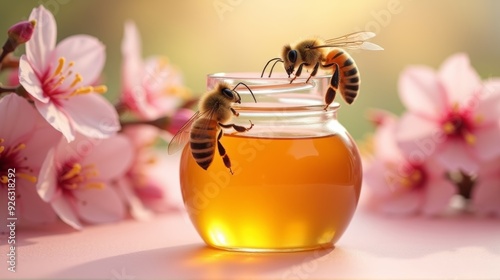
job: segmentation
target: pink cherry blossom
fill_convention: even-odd
[[[163,177],[167,174],[173,174],[176,172],[170,172],[162,157],[158,155],[158,151],[153,146],[157,140],[160,132],[157,128],[147,125],[133,125],[127,126],[123,129],[123,134],[128,137],[133,145],[135,153],[133,162],[126,174],[117,181],[117,186],[130,208],[132,216],[137,219],[142,219],[149,218],[154,213],[161,213],[179,209],[183,203],[176,203],[176,200],[172,198],[173,188],[175,186],[170,186]]]
[[[0,205],[5,208],[0,211],[0,217],[3,221],[7,221],[7,211],[8,199],[13,193],[9,193],[9,183],[15,183],[14,193],[15,213],[18,225],[33,225],[49,223],[56,220],[56,215],[50,206],[40,199],[36,191],[36,183],[39,170],[45,156],[49,148],[60,139],[60,135],[47,124],[26,100],[14,94],[10,94],[0,99]],[[14,175],[9,182],[9,173]]]
[[[106,139],[93,139],[77,134],[74,142],[60,141],[58,145],[49,151],[41,169],[37,186],[38,193],[42,199],[50,204],[60,218],[75,229],[82,229],[82,221],[89,223],[104,223],[117,221],[125,217],[125,206],[120,196],[112,185],[112,181],[124,175],[132,161],[133,153],[131,144],[125,136],[116,135]]]
[[[141,42],[139,33],[136,26],[133,22],[126,22],[124,37],[122,44],[123,65],[122,68],[122,89],[121,104],[131,111],[140,118],[146,120],[152,120],[164,115],[172,115],[183,100],[189,97],[189,93],[183,85],[182,78],[178,70],[168,62],[167,58],[163,57],[151,57],[143,61],[141,57]]]
[[[374,137],[374,156],[364,171],[364,182],[371,196],[369,205],[376,210],[387,213],[403,215],[421,213],[429,215],[439,214],[448,207],[449,201],[456,191],[455,187],[445,176],[446,170],[434,161],[430,160],[424,162],[412,160],[403,154],[397,145],[395,137],[398,120],[390,114],[383,114],[378,120],[380,124]]]
[[[478,213],[483,215],[492,214],[500,216],[500,157],[482,164],[477,176],[476,183],[474,186],[471,197],[471,208]]]
[[[500,96],[500,79],[494,79],[483,82],[470,64],[466,54],[456,54],[447,59],[442,65],[438,72],[424,66],[411,66],[402,73],[399,84],[399,91],[401,100],[408,110],[402,117],[397,130],[397,140],[404,153],[415,160],[423,161],[429,157],[435,157],[448,171],[462,171],[468,173],[477,172],[481,161],[486,161],[500,155]]]
[[[26,43],[26,54],[20,58],[19,67],[19,80],[24,89],[28,92],[41,115],[57,130],[61,132],[68,141],[74,140],[76,131],[90,137],[104,138],[114,134],[119,128],[118,116],[113,106],[103,97],[98,93],[103,93],[107,90],[105,86],[93,86],[102,71],[105,59],[105,46],[95,38],[87,35],[77,35],[66,38],[56,45],[56,23],[53,15],[42,6],[32,10],[29,20],[36,20],[37,23],[31,40]]]

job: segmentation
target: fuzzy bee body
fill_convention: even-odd
[[[238,132],[244,132],[250,130],[253,126],[252,122],[248,128],[234,124],[228,123],[233,115],[239,115],[231,106],[234,103],[241,103],[241,99],[239,95],[235,90],[238,85],[242,84],[253,94],[249,87],[242,83],[237,84],[233,89],[229,88],[228,84],[221,82],[212,90],[206,93],[200,98],[199,105],[199,109],[177,133],[169,144],[168,149],[168,154],[173,154],[189,142],[193,158],[200,167],[207,170],[213,161],[216,148],[225,165],[232,174],[231,163],[229,157],[220,141],[223,134],[222,128],[232,128]]]
[[[262,72],[261,78],[270,62],[275,61],[271,69],[269,76],[270,77],[275,64],[278,62],[282,62],[286,71],[289,76],[295,74],[290,83],[300,76],[304,68],[312,72],[306,82],[308,82],[311,77],[315,76],[320,68],[331,72],[332,76],[330,81],[330,85],[325,95],[325,110],[333,101],[337,92],[340,91],[342,98],[349,104],[353,103],[359,92],[360,82],[360,77],[358,69],[354,60],[344,49],[382,50],[381,46],[365,41],[375,36],[373,32],[356,32],[328,40],[324,40],[317,38],[303,40],[293,45],[284,45],[281,57],[271,59],[266,64]]]

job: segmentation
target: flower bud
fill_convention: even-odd
[[[8,29],[8,34],[9,38],[13,43],[17,45],[25,43],[30,40],[34,32],[34,28],[36,24],[36,20],[33,20],[29,21],[22,21],[15,24]]]
[[[194,113],[192,110],[184,108],[180,108],[182,109],[177,110],[175,114],[172,117],[165,130],[174,135],[178,132],[187,121],[192,117]]]

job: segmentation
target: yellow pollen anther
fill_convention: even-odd
[[[104,183],[96,182],[90,182],[85,185],[85,188],[92,189],[101,189],[101,190],[105,188],[105,184]]]
[[[16,152],[22,150],[26,148],[26,145],[23,143],[22,143],[18,145],[11,151],[11,153]]]
[[[464,140],[465,140],[467,144],[472,145],[474,145],[476,141],[476,137],[473,134],[469,133],[465,133],[464,136]]]
[[[94,86],[89,86],[81,87],[72,92],[70,96],[73,96],[81,94],[95,93],[102,94],[107,92],[107,87],[104,85],[99,85],[101,86],[92,87]]]
[[[0,144],[4,142],[5,140],[6,139],[0,138]]]
[[[455,103],[453,103],[452,107],[452,111],[455,112],[459,112],[459,105],[456,101]]]
[[[400,177],[399,181],[402,186],[406,187],[410,187],[412,184],[411,180],[405,177],[401,178]]]
[[[80,164],[76,163],[75,163],[72,168],[61,177],[62,180],[66,180],[74,177],[80,173],[82,168]]]
[[[443,124],[443,129],[446,134],[451,134],[455,132],[455,127],[451,122],[447,122]]]
[[[71,83],[70,87],[74,87],[77,84],[83,81],[83,79],[81,75],[79,74],[75,74],[75,78],[73,82]]]
[[[421,180],[422,176],[421,172],[417,170],[416,170],[410,175],[410,179],[414,182],[417,182]]]
[[[0,146],[0,153],[2,153],[5,149],[5,147],[4,146]]]
[[[101,94],[102,94],[106,93],[108,89],[107,86],[103,85],[98,85],[100,86],[96,86],[92,89],[94,89],[94,92]]]
[[[1,183],[6,184],[8,181],[8,177],[4,175],[5,176],[1,176],[0,181]]]
[[[58,60],[58,65],[55,71],[54,72],[53,76],[55,76],[61,74],[62,71],[65,63],[65,59],[64,57],[60,57]]]
[[[34,176],[29,174],[23,173],[16,173],[16,176],[23,179],[27,180],[32,183],[36,183],[37,181],[37,177]]]
[[[478,124],[482,123],[484,120],[484,116],[482,115],[476,115],[474,119],[475,123]]]

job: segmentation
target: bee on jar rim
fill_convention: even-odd
[[[198,106],[199,110],[185,123],[172,139],[168,146],[168,153],[172,154],[176,152],[189,142],[193,157],[199,166],[206,170],[211,165],[215,152],[215,144],[221,157],[222,157],[224,164],[229,170],[232,175],[233,173],[229,157],[220,141],[223,134],[223,128],[227,129],[232,128],[238,132],[245,132],[251,129],[254,124],[250,121],[250,127],[245,127],[230,123],[231,117],[240,115],[230,106],[234,103],[241,103],[241,98],[239,94],[235,89],[240,85],[245,86],[252,95],[255,102],[257,102],[253,93],[247,85],[241,82],[231,89],[227,83],[220,82],[212,90],[205,93],[200,99]]]
[[[325,111],[334,100],[336,93],[339,89],[342,97],[350,105],[359,94],[360,77],[358,69],[353,59],[344,49],[383,50],[383,48],[366,40],[373,38],[376,34],[372,32],[366,32],[362,31],[349,34],[332,39],[324,40],[317,38],[303,40],[293,45],[288,44],[283,47],[281,57],[273,58],[267,62],[262,72],[261,77],[263,77],[266,69],[269,64],[274,61],[269,74],[270,78],[274,67],[278,62],[282,62],[289,77],[294,74],[290,82],[291,83],[301,75],[303,69],[311,70],[311,74],[306,81],[317,74],[319,68],[325,69],[333,71],[329,87],[325,95]]]

